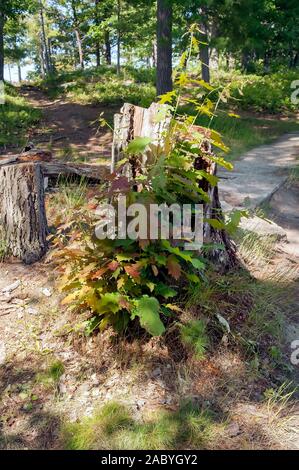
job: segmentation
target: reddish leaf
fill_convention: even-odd
[[[108,264],[108,268],[112,271],[114,271],[119,267],[119,263],[115,260],[113,261]]]
[[[175,256],[169,256],[167,262],[168,273],[175,279],[177,280],[180,278],[181,274],[181,267]]]
[[[87,207],[89,210],[93,210],[97,209],[97,208],[99,204],[93,203],[89,203],[88,202]]]
[[[130,265],[125,266],[125,269],[126,273],[134,279],[139,279],[140,277],[140,270],[141,266],[137,263]]]
[[[124,308],[129,311],[130,311],[131,307],[131,304],[123,297],[121,297],[119,301],[119,305],[123,308]]]
[[[100,269],[91,276],[91,278],[92,280],[99,279],[108,271],[108,267],[103,267]]]

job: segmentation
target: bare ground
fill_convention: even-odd
[[[181,399],[187,397],[214,410],[220,420],[225,421],[226,427],[211,444],[211,448],[234,449],[299,449],[299,414],[297,401],[278,407],[262,400],[264,391],[277,385],[270,376],[268,380],[257,375],[253,366],[251,375],[239,353],[223,344],[214,354],[203,362],[192,361],[187,363],[178,356],[175,337],[165,342],[156,339],[123,343],[110,341],[109,332],[86,339],[83,335],[82,319],[62,310],[55,272],[44,262],[28,267],[12,260],[0,265],[0,409],[0,449],[48,449],[62,448],[61,427],[65,421],[74,421],[92,413],[95,408],[112,399],[127,403],[138,416],[154,409],[176,409]],[[81,156],[97,163],[99,154],[108,157],[111,136],[108,132],[96,135],[96,125],[89,125],[99,114],[99,108],[80,106],[61,101],[52,103],[36,90],[31,90],[28,99],[45,110],[43,128],[32,133],[30,138],[38,143],[47,138],[51,129],[53,151],[59,152],[70,146]],[[247,262],[247,267],[260,282],[287,275],[295,290],[298,277],[298,260],[286,242],[279,242],[269,264],[252,260]],[[299,230],[298,220],[288,218],[282,206],[292,200],[295,209],[299,204],[297,187],[294,182],[286,188],[284,186],[271,202],[271,217],[289,230]],[[47,372],[53,361],[60,361],[65,369],[56,382],[47,379]],[[299,320],[296,310],[286,321],[293,325]],[[286,357],[290,354],[290,337],[286,336]],[[16,282],[20,283],[10,292],[2,291]],[[298,305],[295,298],[294,309]],[[296,369],[293,376],[296,381]],[[276,379],[283,381],[283,376]]]
[[[48,147],[52,150],[54,155],[62,158],[66,160],[85,161],[91,163],[105,163],[111,157],[111,146],[112,138],[110,130],[100,128],[99,123],[99,119],[102,112],[106,119],[110,119],[116,111],[116,109],[97,106],[76,104],[63,99],[51,100],[38,88],[30,87],[23,87],[20,94],[34,107],[42,110],[43,114],[42,120],[38,128],[34,128],[29,132],[28,139],[38,146],[42,148]]]

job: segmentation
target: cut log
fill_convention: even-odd
[[[75,176],[85,178],[92,181],[97,182],[105,182],[110,174],[110,169],[106,166],[100,166],[84,164],[68,163],[69,162],[63,163],[57,160],[53,160],[49,161],[41,161],[40,163],[45,177],[50,177],[57,178],[60,176]],[[27,161],[26,154],[21,155],[9,156],[0,157],[0,168],[4,166],[20,163]]]
[[[126,103],[121,110],[120,114],[114,115],[114,132],[111,171],[114,172],[116,168],[117,162],[123,159],[125,150],[129,142],[136,137],[149,137],[153,139],[153,143],[157,145],[163,145],[165,131],[169,129],[171,118],[165,113],[164,119],[156,119],[157,114],[161,108],[161,105],[154,103],[147,109],[142,108]],[[236,253],[235,245],[229,238],[225,230],[216,229],[206,222],[203,229],[204,244],[212,246],[205,254],[211,260],[215,266],[222,270],[226,270],[238,264]],[[223,216],[217,186],[213,186],[206,180],[204,179],[199,182],[200,187],[207,193],[210,199],[208,203],[204,203],[204,219],[217,219],[222,222]],[[217,165],[208,156],[213,154],[207,141],[207,147],[203,142],[202,156],[195,159],[194,165],[196,169],[201,169],[216,177],[217,169]],[[126,168],[123,172],[127,176],[134,176],[134,170]],[[141,168],[144,164],[144,157],[142,162],[140,162]],[[179,136],[179,138],[184,138],[184,136]]]
[[[110,169],[106,166],[82,164],[68,163],[62,163],[56,160],[52,160],[54,161],[48,163],[46,162],[41,163],[44,175],[49,177],[70,176],[76,176],[84,178],[98,183],[107,181],[110,174]]]
[[[22,260],[25,264],[30,264],[40,260],[47,250],[47,223],[44,199],[44,177],[40,163],[20,163],[0,167],[0,216],[1,230],[3,234],[5,245],[9,253]]]

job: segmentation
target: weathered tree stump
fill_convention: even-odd
[[[117,162],[123,158],[123,152],[130,141],[137,137],[150,137],[154,144],[158,145],[164,131],[167,131],[170,122],[170,118],[166,116],[163,120],[156,121],[156,117],[161,105],[154,103],[147,109],[127,103],[126,102],[119,113],[114,115],[114,131],[112,151],[112,156],[111,171],[114,172],[116,167]]]
[[[120,114],[114,115],[114,132],[111,171],[114,172],[118,161],[122,160],[124,155],[124,151],[130,141],[137,137],[150,137],[155,144],[163,144],[163,134],[169,128],[170,120],[167,116],[163,119],[155,119],[161,105],[154,103],[147,109],[142,108],[126,103],[121,110]],[[235,246],[228,236],[225,230],[213,228],[208,222],[204,222],[203,233],[204,244],[212,246],[206,253],[207,257],[221,270],[226,270],[238,264]],[[217,219],[222,222],[224,220],[217,186],[212,186],[205,178],[199,182],[200,187],[209,195],[209,201],[203,204],[204,219]],[[206,149],[203,144],[202,155],[196,158],[194,164],[196,168],[206,171],[210,175],[216,176],[217,170],[217,165],[208,156],[213,154],[208,144]],[[131,173],[126,170],[125,174],[128,175]],[[143,166],[144,162],[140,164]]]
[[[40,163],[20,163],[0,167],[0,222],[5,244],[9,253],[18,258],[28,265],[41,259],[47,250],[47,223],[45,207],[44,190],[44,177]]]

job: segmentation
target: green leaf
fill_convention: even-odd
[[[201,282],[200,278],[195,274],[194,273],[188,274],[187,272],[186,276],[187,278],[191,283],[198,284]]]
[[[119,294],[117,293],[104,293],[106,294],[102,295],[100,301],[98,302],[97,309],[98,313],[105,313],[110,312],[114,313],[118,312],[121,308],[119,304]]]
[[[173,289],[165,284],[161,283],[160,283],[156,286],[155,290],[155,294],[158,295],[160,295],[164,297],[166,299],[174,297],[177,295],[177,291]]]
[[[205,269],[205,264],[197,258],[193,258],[192,257],[191,262],[194,268],[197,268],[195,269],[201,270]]]
[[[140,319],[140,323],[143,328],[149,333],[153,336],[159,336],[163,334],[165,330],[165,328],[160,318],[159,312],[160,310],[160,304],[156,298],[145,295],[136,301],[136,307],[134,310],[132,320],[137,315]]]
[[[126,148],[127,153],[134,155],[143,153],[146,149],[148,145],[152,142],[152,139],[148,137],[136,137],[135,139],[128,144],[127,149]]]
[[[224,230],[226,226],[225,227],[225,223],[217,219],[211,218],[212,219],[206,218],[208,219],[204,219],[204,222],[206,222],[212,227],[217,230]]]

